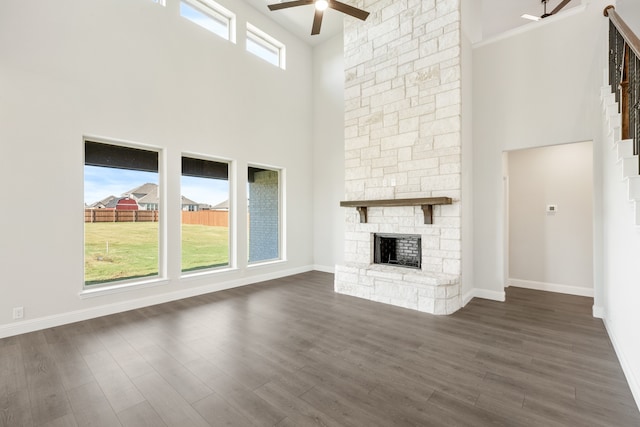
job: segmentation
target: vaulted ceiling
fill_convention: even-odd
[[[320,35],[310,36],[314,13],[313,5],[302,6],[273,12],[268,11],[267,4],[276,3],[280,0],[245,0],[251,5],[268,16],[282,26],[310,45],[317,45],[340,33],[345,19],[355,19],[330,9],[326,10]],[[524,14],[539,16],[543,14],[543,5],[541,0],[470,0],[482,3],[482,28],[483,40],[514,28],[533,23],[520,16]],[[563,8],[563,12],[582,4],[583,0],[572,0]],[[562,0],[548,0],[547,11],[553,10]],[[354,0],[341,0],[344,2],[355,6],[359,6]]]

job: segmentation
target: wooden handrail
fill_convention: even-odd
[[[603,12],[604,16],[609,18],[611,22],[615,25],[619,32],[622,36],[627,44],[634,52],[636,56],[640,57],[640,39],[631,29],[619,15],[615,10],[615,6],[610,5],[605,8]]]
[[[614,94],[621,120],[620,130],[622,139],[634,139],[633,152],[634,156],[640,154],[640,43],[640,39],[616,12],[615,7],[610,5],[605,8],[603,12],[604,16],[608,17],[610,29],[609,36],[609,83]]]

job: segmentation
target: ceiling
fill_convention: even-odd
[[[320,44],[338,34],[343,30],[343,23],[345,19],[356,20],[332,9],[326,9],[320,34],[314,36],[310,35],[314,14],[314,5],[309,5],[271,12],[267,7],[268,4],[280,2],[277,0],[244,0],[249,4],[266,15],[280,25],[305,42],[313,46]],[[520,17],[523,13],[538,16],[543,14],[543,6],[540,0],[469,0],[473,2],[482,2],[482,39],[485,40],[509,30],[535,22]],[[564,7],[562,12],[581,5],[583,0],[573,0]],[[552,11],[562,0],[548,0],[547,11]],[[341,0],[345,3],[357,6],[353,0]]]
[[[487,39],[512,29],[525,25],[533,23],[533,21],[522,18],[521,15],[526,14],[537,16],[543,15],[543,6],[540,0],[482,0],[482,30],[483,40]],[[572,0],[559,13],[565,12],[570,9],[581,5],[583,0]],[[547,4],[547,11],[551,12],[562,0],[549,0]]]

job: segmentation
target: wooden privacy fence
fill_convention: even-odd
[[[154,210],[125,210],[103,209],[85,209],[85,223],[112,222],[158,222],[158,211]],[[215,226],[228,227],[228,211],[216,211],[205,210],[193,212],[182,211],[182,223],[185,224]]]
[[[182,224],[201,225],[213,226],[228,227],[228,211],[203,210],[201,211],[192,212],[186,211],[182,211]]]
[[[152,210],[126,210],[104,209],[85,209],[85,222],[91,223],[96,222],[158,222],[158,211]]]

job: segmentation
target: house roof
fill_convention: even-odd
[[[119,200],[130,196],[139,204],[159,204],[158,185],[153,183],[146,183],[124,193],[119,197],[111,195],[88,206],[91,208],[97,208],[101,206],[108,208],[115,208]],[[199,203],[181,195],[181,205],[200,205]],[[227,204],[224,208],[228,208],[228,203],[228,201],[225,201]],[[217,209],[224,209],[221,207],[217,207]]]
[[[184,196],[181,196],[181,201],[182,205],[198,205],[198,202],[196,202]]]
[[[109,200],[108,203],[105,204],[105,208],[110,208],[115,209],[120,201],[129,199],[132,200],[137,203],[137,202],[134,198],[130,198],[125,196],[126,197],[114,197]]]
[[[147,183],[128,191],[122,195],[127,195],[131,194],[136,200],[139,204],[158,204],[159,202],[158,185],[154,183]],[[181,196],[181,205],[198,205],[198,203],[184,196]]]
[[[137,200],[139,204],[159,204],[159,199],[158,195],[154,192],[148,194]],[[198,203],[184,196],[181,196],[181,205],[198,205]]]
[[[109,196],[96,202],[92,203],[89,207],[94,208],[101,206],[107,207],[107,206],[111,201],[115,199],[119,199],[115,196],[111,195]]]
[[[138,203],[141,204],[158,204],[159,202],[159,197],[156,191],[153,191],[137,199]]]
[[[211,207],[212,210],[228,210],[229,208],[229,201],[228,199],[224,201]]]
[[[140,200],[147,195],[154,194],[157,199],[158,193],[158,185],[154,183],[146,183],[142,185],[134,188],[122,194],[124,195],[132,194],[136,199]]]

